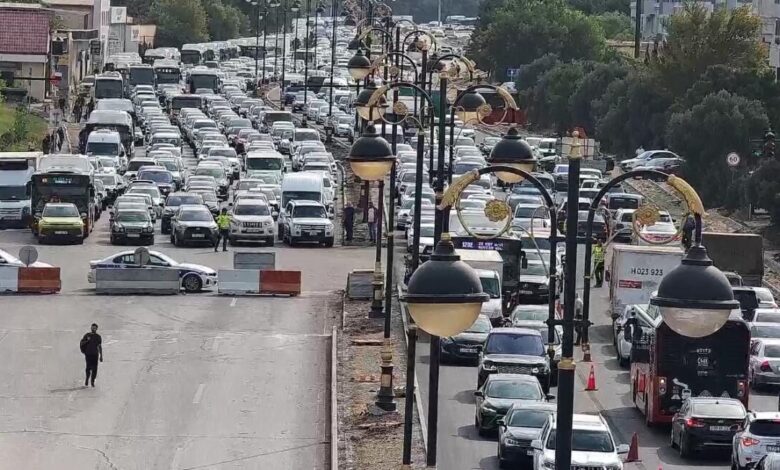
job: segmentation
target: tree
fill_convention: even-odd
[[[183,44],[204,42],[209,40],[206,13],[200,0],[155,0],[152,6],[151,15],[155,20],[157,25],[157,30],[155,42],[156,46],[168,46],[179,47]]]
[[[606,92],[608,87],[612,82],[625,78],[629,71],[629,67],[621,63],[614,62],[605,64],[594,64],[592,69],[584,76],[571,96],[569,102],[572,120],[578,127],[583,127],[588,135],[594,135],[596,130],[596,117],[593,109],[594,103],[601,99]]]
[[[529,106],[533,93],[534,88],[538,82],[541,76],[559,64],[561,64],[556,54],[545,54],[532,62],[520,67],[517,81],[515,82],[518,93],[518,105],[525,108]]]
[[[241,18],[244,17],[238,9],[230,5],[225,5],[219,0],[209,0],[204,3],[204,7],[208,18],[208,29],[211,40],[225,40],[238,37],[241,27]]]
[[[569,105],[570,99],[586,74],[581,63],[560,63],[542,75],[533,91],[530,105],[528,109],[528,117],[531,124],[537,128],[553,128],[560,134],[573,127],[572,114]]]
[[[766,68],[766,55],[758,38],[761,31],[761,19],[751,13],[749,6],[738,8],[734,10],[717,9],[710,14],[700,3],[686,3],[682,13],[672,16],[669,24],[667,41],[661,53],[662,60],[652,62],[663,85],[676,94],[683,94],[711,66],[721,64],[731,68],[757,72]]]
[[[746,185],[745,184],[748,201],[758,207],[765,209],[769,212],[773,225],[780,225],[780,161],[776,159],[762,162],[761,166],[751,175]]]
[[[763,132],[769,122],[762,104],[756,100],[750,100],[723,90],[707,95],[701,103],[685,111],[672,114],[667,125],[667,141],[672,149],[686,159],[684,169],[685,177],[697,190],[708,205],[719,205],[724,202],[731,178],[731,173],[725,161],[726,155],[732,151],[742,155],[748,155],[750,148],[750,138]]]
[[[596,15],[592,17],[602,29],[606,39],[617,40],[633,40],[633,25],[630,16],[619,12],[611,11]]]
[[[569,0],[568,2],[571,6],[573,8],[589,15],[596,15],[611,12],[616,12],[628,15],[630,12],[630,4],[629,0]]]

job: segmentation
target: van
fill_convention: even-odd
[[[248,178],[252,178],[254,175],[272,173],[277,174],[280,180],[282,179],[282,174],[286,171],[285,166],[285,159],[279,152],[273,151],[251,151],[246,154],[245,163]]]
[[[321,203],[327,207],[329,207],[332,201],[327,200],[322,175],[317,173],[297,173],[287,175],[282,182],[282,196],[281,207],[285,208],[288,202],[295,200],[309,200]]]
[[[124,173],[127,167],[128,161],[127,155],[119,133],[108,129],[99,129],[90,133],[87,138],[86,149],[86,154],[92,156],[108,156],[117,158],[117,169],[119,173]]]

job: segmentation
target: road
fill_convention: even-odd
[[[224,297],[209,293],[162,297],[126,296],[96,296],[86,278],[89,262],[132,247],[110,246],[106,211],[84,245],[38,246],[39,259],[62,268],[63,292],[55,295],[3,296],[0,332],[0,375],[5,378],[0,386],[0,455],[4,455],[0,467],[24,470],[139,469],[327,469],[329,460],[329,377],[330,331],[342,305],[337,290],[344,288],[348,271],[372,267],[374,249],[357,247],[313,248],[262,247],[277,254],[277,268],[303,270],[303,293],[297,298]],[[232,267],[232,253],[215,253],[210,247],[176,248],[158,230],[155,245],[149,249],[160,250],[177,260],[225,268]],[[94,321],[103,337],[105,362],[101,363],[95,389],[83,387],[84,361],[77,343]],[[36,244],[29,230],[0,230],[0,248],[15,254],[22,245]]]

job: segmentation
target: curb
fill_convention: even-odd
[[[426,450],[428,445],[427,438],[427,422],[425,418],[417,375],[417,369],[415,366],[414,389],[414,397],[417,410],[424,447]],[[408,350],[408,336],[405,334],[408,328],[407,311],[404,303],[400,301],[402,290],[401,285],[397,286],[398,300],[402,320],[404,328],[404,339]]]
[[[330,450],[331,454],[330,459],[330,466],[331,470],[338,470],[339,466],[339,452],[338,443],[339,439],[338,430],[338,421],[339,417],[338,408],[338,390],[337,367],[338,363],[337,359],[338,341],[338,329],[335,324],[332,329],[331,342],[331,358],[330,377],[331,381],[330,392],[331,395],[330,400],[330,421],[331,419],[330,428],[331,441]]]

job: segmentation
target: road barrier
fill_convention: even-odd
[[[237,269],[233,270],[221,269],[218,272],[218,293],[226,295],[256,294],[260,293],[260,271],[249,269]]]
[[[56,293],[61,290],[60,267],[27,267],[7,266],[5,267],[0,267],[0,293]]]
[[[178,270],[173,269],[150,267],[139,267],[137,268],[97,268],[95,275],[97,294],[106,294],[171,295],[180,293],[180,282]]]
[[[237,270],[273,270],[276,268],[275,261],[275,253],[271,252],[234,252],[233,261],[233,268]]]
[[[352,300],[367,300],[373,298],[373,284],[374,270],[354,270],[348,274],[347,283],[347,297]]]
[[[10,292],[13,293],[18,292],[18,267],[14,266],[5,266],[0,268],[0,292],[6,293]]]
[[[260,271],[260,294],[286,294],[292,296],[298,296],[301,292],[301,271],[287,271],[267,270],[265,271]]]

